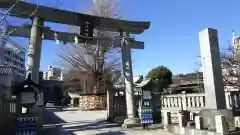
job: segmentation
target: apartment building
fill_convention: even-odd
[[[13,42],[5,40],[4,43],[4,45],[2,47],[2,53],[0,53],[0,57],[1,61],[0,65],[2,65],[7,66],[12,68],[16,75],[16,76],[23,77],[25,76],[25,54],[26,52],[24,48],[19,46]]]
[[[43,72],[43,80],[57,80],[62,81],[63,79],[63,72],[61,68],[57,68],[50,66],[49,65],[48,69]]]

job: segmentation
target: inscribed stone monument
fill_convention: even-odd
[[[219,48],[217,30],[209,28],[207,28],[199,33],[200,46],[201,54],[202,68],[204,81],[205,97],[206,108],[211,109],[226,109],[225,96],[223,80],[222,74],[221,63]]]

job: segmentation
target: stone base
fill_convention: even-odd
[[[136,127],[140,127],[141,126],[140,119],[138,118],[127,118],[129,119],[125,119],[123,124],[122,125],[123,128],[129,128]]]
[[[165,127],[165,131],[172,133],[186,135],[239,135],[240,133],[240,131],[236,131],[228,133],[230,134],[225,134],[214,132],[216,131],[203,130],[195,129],[191,128],[181,127],[174,125],[166,125]]]
[[[218,115],[224,115],[226,118],[228,123],[228,127],[234,127],[234,122],[233,124],[234,120],[233,115],[231,110],[225,109],[218,109],[220,110],[212,109],[202,109],[199,113],[199,114],[197,115],[202,116],[203,120],[203,129],[208,129],[212,130],[210,129],[214,130],[215,128],[215,116]]]

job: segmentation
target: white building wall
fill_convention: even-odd
[[[4,65],[12,67],[17,76],[25,76],[25,53],[26,53],[25,49],[17,45],[12,42],[8,41],[6,41],[3,48],[4,51],[2,55],[1,56],[2,60],[3,59],[2,63],[0,63],[0,65]]]
[[[4,61],[4,55],[3,57],[4,53],[4,49],[5,39],[5,35],[7,27],[7,23],[4,19],[1,23],[0,21],[0,66]],[[1,18],[3,14],[2,15],[0,11],[0,18]]]

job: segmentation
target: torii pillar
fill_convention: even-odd
[[[126,32],[120,32],[121,39],[122,57],[123,65],[123,69],[125,80],[126,102],[127,114],[127,119],[124,120],[123,127],[129,128],[137,126],[139,126],[140,122],[139,118],[136,117],[135,99],[134,95],[133,82],[132,63],[131,58],[131,53],[130,46],[128,42],[129,34]]]
[[[30,38],[28,50],[27,67],[26,77],[28,77],[29,74],[31,74],[31,77],[32,81],[38,84],[39,78],[39,72],[41,56],[41,52],[42,38],[42,30],[44,23],[43,19],[42,19],[38,17],[33,17],[32,21],[32,25]]]

